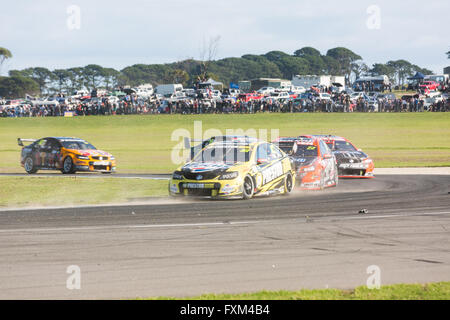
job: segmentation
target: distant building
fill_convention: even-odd
[[[445,68],[444,67],[443,73],[445,74],[449,74],[450,76],[450,66],[449,66]]]

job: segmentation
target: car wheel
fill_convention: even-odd
[[[250,199],[253,197],[254,191],[254,187],[253,180],[250,176],[246,176],[244,179],[243,188],[243,199]]]
[[[72,158],[69,156],[64,159],[62,173],[65,174],[71,174],[75,173],[75,170]]]
[[[24,165],[25,171],[29,174],[33,174],[37,172],[38,171],[34,165],[34,162],[32,158],[31,157],[27,157],[25,160]]]
[[[294,187],[293,179],[291,174],[289,173],[288,173],[285,179],[285,191],[284,195],[289,195],[292,191]]]

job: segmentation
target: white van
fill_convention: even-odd
[[[173,94],[178,92],[182,92],[183,88],[182,84],[165,84],[161,85],[158,85],[155,89],[157,94],[160,94],[164,96],[169,94]]]

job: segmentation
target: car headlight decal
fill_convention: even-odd
[[[89,156],[77,155],[76,156],[77,158],[81,160],[89,160]]]

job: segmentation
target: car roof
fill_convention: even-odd
[[[248,141],[221,141],[217,142],[214,142],[205,147],[206,148],[216,147],[229,148],[239,147],[246,146],[254,146],[263,143],[263,141],[252,141],[254,142]]]
[[[319,138],[314,136],[308,135],[301,135],[303,136],[293,137],[280,137],[276,140],[273,142],[278,143],[288,143],[307,144],[314,144]]]
[[[324,140],[335,141],[347,141],[347,139],[343,137],[334,135],[311,135],[314,137],[319,138]]]
[[[84,139],[73,137],[46,137],[43,139],[52,139],[69,141],[85,141]]]

